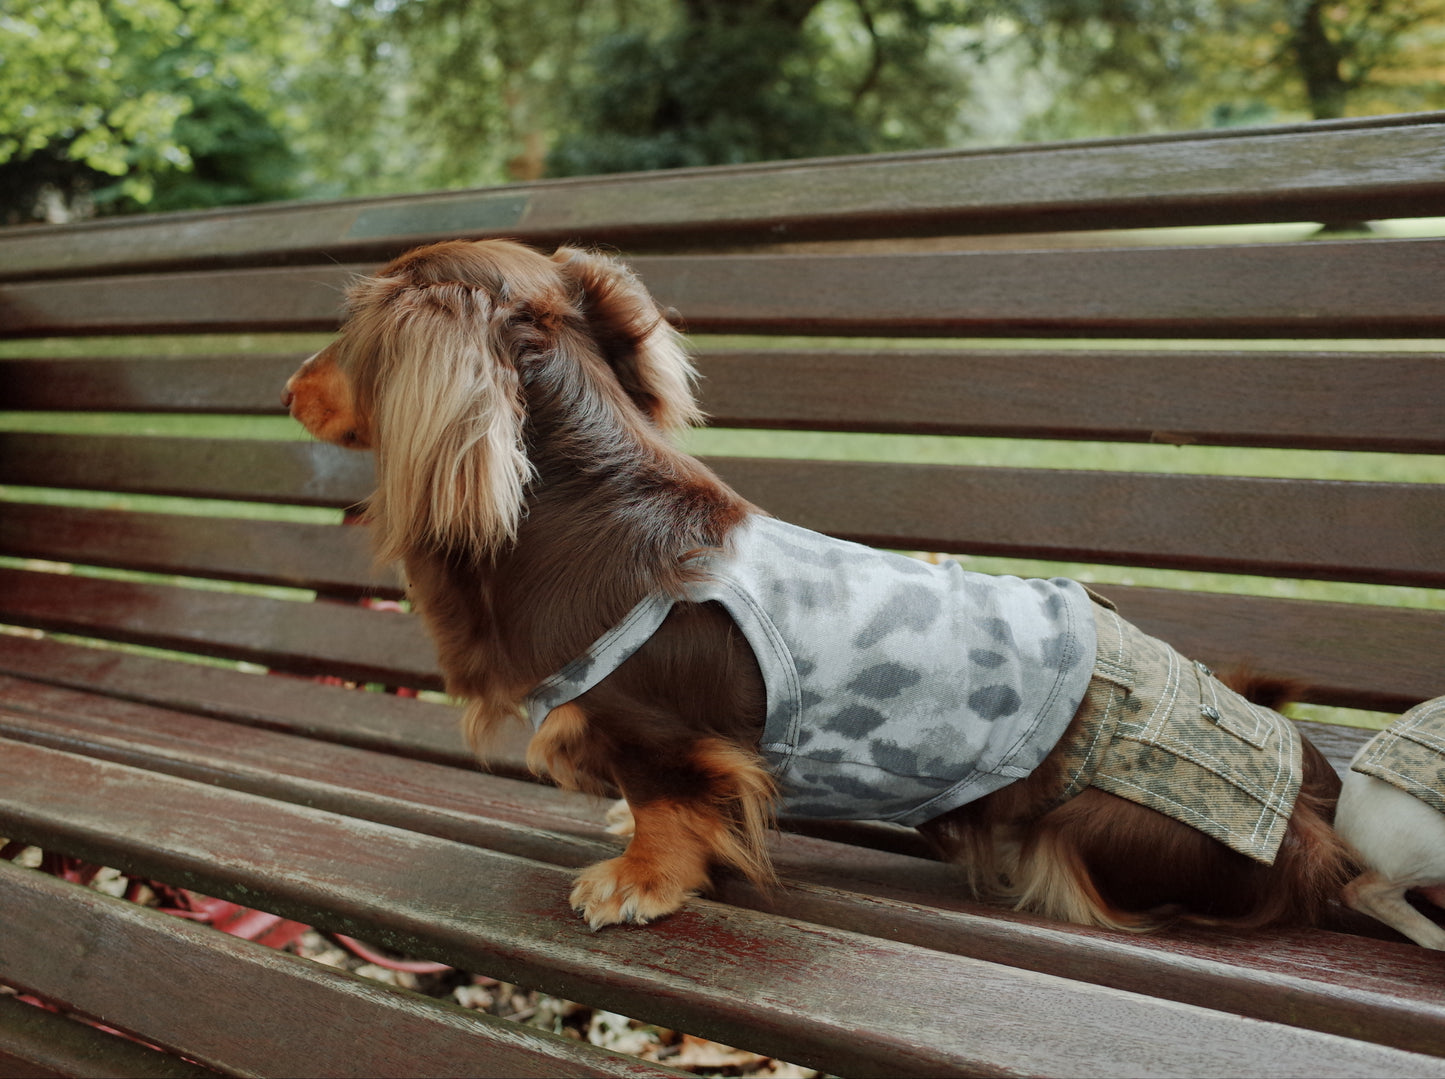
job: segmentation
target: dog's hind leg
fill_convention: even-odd
[[[1351,908],[1371,916],[1395,929],[1423,947],[1445,951],[1445,931],[1411,905],[1404,897],[1408,885],[1387,878],[1370,869],[1347,884],[1343,890],[1343,898]]]

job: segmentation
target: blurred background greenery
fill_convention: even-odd
[[[0,8],[0,224],[305,198],[471,187],[544,177],[931,147],[961,147],[1422,110],[1445,106],[1445,0],[6,0]]]

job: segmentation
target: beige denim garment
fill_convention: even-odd
[[[1106,600],[1094,607],[1098,642],[1094,673],[1075,722],[1057,750],[1064,755],[1068,785],[1059,798],[1061,802],[1089,785],[1151,808],[1187,824],[1257,861],[1272,865],[1286,829],[1302,779],[1302,749],[1299,733],[1286,717],[1248,701],[1219,682],[1208,669],[1118,617]]]
[[[1352,770],[1383,780],[1412,795],[1440,813],[1445,813],[1445,696],[1418,704],[1368,743],[1351,763]]]

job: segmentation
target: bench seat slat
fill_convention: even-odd
[[[91,1076],[118,1079],[203,1079],[219,1075],[210,1069],[74,1019],[20,1001],[8,995],[0,994],[0,1075],[30,1079],[58,1079],[63,1076]]]
[[[258,1075],[347,1075],[517,1076],[559,1074],[601,1076],[680,1076],[684,1074],[587,1044],[397,990],[198,925],[4,863],[0,865],[0,901],[6,909],[9,936],[0,974],[116,1026],[144,1032],[147,1038],[164,1041],[225,1072]],[[56,953],[85,955],[85,963],[55,963]],[[245,1021],[216,1021],[227,1012]],[[207,1002],[205,1007],[176,1006],[182,1002]],[[105,980],[88,975],[96,969],[105,970]]]
[[[1432,401],[1445,376],[1445,357],[1439,354],[1116,351],[725,350],[703,348],[696,359],[703,374],[701,403],[713,426],[1133,441],[1433,453],[1445,453],[1445,415]],[[281,414],[280,388],[303,356],[83,360],[0,360],[0,409]]]
[[[1355,938],[1288,932],[1270,939],[1205,932],[1172,933],[1166,946],[1156,938],[1135,938],[1003,915],[995,909],[959,902],[960,885],[951,870],[940,875],[913,858],[867,856],[879,869],[871,872],[850,849],[797,837],[781,837],[775,855],[788,888],[768,897],[734,882],[723,885],[729,903],[1034,970],[1052,970],[1077,979],[1271,1019],[1286,1019],[1321,1030],[1367,1036],[1383,1044],[1429,1051],[1445,1031],[1445,1009],[1429,959],[1408,946],[1369,945],[1371,972],[1359,970],[1357,961],[1368,946]],[[600,809],[591,799],[550,788],[348,751],[301,751],[284,735],[204,721],[180,713],[120,706],[112,701],[5,680],[0,726],[6,736],[248,791],[572,867],[611,853],[601,834]],[[1280,998],[1281,984],[1289,985],[1288,1002]]]
[[[0,569],[0,622],[247,661],[299,674],[330,674],[356,681],[440,689],[431,643],[413,616],[371,611],[339,603],[302,603],[157,585]],[[1445,675],[1437,660],[1445,651],[1445,612],[1104,585],[1099,590],[1120,604],[1123,615],[1191,657],[1217,665],[1240,663],[1299,684],[1301,701],[1399,712],[1422,700],[1445,694]]]
[[[1438,537],[1445,532],[1445,485],[1344,482],[890,463],[713,458],[709,461],[738,491],[770,513],[815,530],[885,547],[1426,586],[1445,584]],[[371,457],[315,443],[236,442],[91,436],[0,434],[0,483],[265,500],[285,499],[335,507],[356,504],[371,492]],[[348,548],[339,576],[357,554]],[[355,583],[371,588],[370,574]]]
[[[535,862],[36,746],[9,742],[0,757],[0,832],[247,903],[259,901],[286,917],[377,939],[375,926],[388,926],[380,941],[670,1027],[841,1073],[954,1075],[987,1072],[1234,1075],[1246,1059],[1254,1068],[1298,1074],[1434,1074],[1439,1060],[1403,1051],[1151,998],[824,927],[764,916],[701,901],[641,932],[591,933],[566,907],[567,871]],[[867,1017],[880,995],[897,1006],[887,1027],[870,1027]],[[752,956],[765,956],[790,977],[759,980]],[[105,790],[103,805],[87,792]],[[1030,1016],[1051,1015],[1044,1026]]]
[[[486,190],[231,209],[11,230],[0,241],[0,277],[64,274],[81,265],[110,271],[146,265],[202,266],[389,257],[412,243],[443,236],[505,236],[546,244],[577,239],[626,246],[985,233],[1270,221],[1335,221],[1445,213],[1437,183],[1442,169],[1439,113],[1321,124],[982,150],[911,153],[537,182]]]
[[[1293,244],[874,255],[802,255],[644,256],[631,263],[660,302],[682,312],[692,332],[946,336],[1272,337],[1445,337],[1445,317],[1432,284],[1445,274],[1445,240],[1348,240]],[[293,269],[267,269],[0,284],[0,304],[9,336],[260,331],[333,330],[341,314],[341,293],[353,276],[376,268],[362,265]]]

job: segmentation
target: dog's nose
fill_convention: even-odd
[[[294,393],[290,390],[289,385],[283,389],[281,396],[281,402],[284,408],[289,409],[294,399]]]

